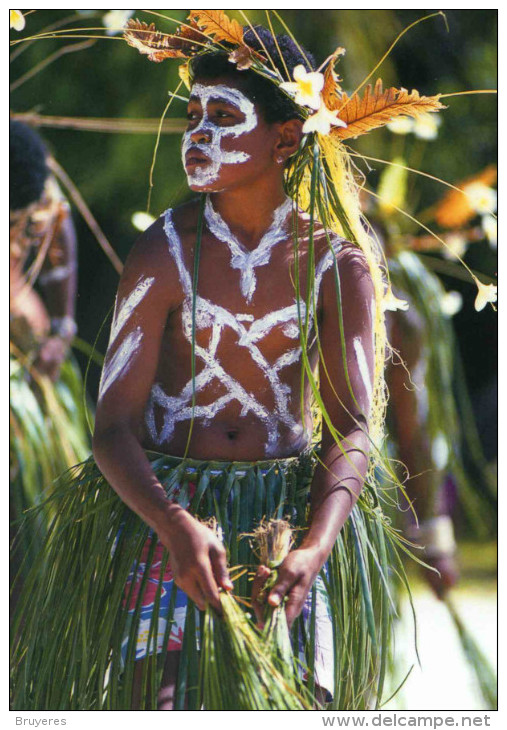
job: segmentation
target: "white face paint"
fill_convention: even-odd
[[[237,137],[254,129],[257,125],[257,117],[254,105],[241,91],[224,85],[209,86],[198,84],[194,84],[191,91],[191,98],[199,99],[202,109],[202,119],[195,128],[184,133],[182,143],[182,158],[184,167],[187,152],[191,149],[198,150],[208,158],[209,162],[196,168],[187,176],[189,185],[195,188],[205,189],[217,180],[222,164],[235,164],[247,161],[250,157],[247,153],[238,151],[226,151],[222,150],[221,142],[224,137]],[[227,127],[218,126],[210,120],[207,107],[209,100],[222,100],[237,107],[245,116],[245,120],[238,124]],[[209,140],[207,143],[192,140],[192,136],[200,133],[205,134]]]
[[[196,330],[212,329],[208,346],[195,345],[196,356],[204,366],[195,379],[195,390],[197,395],[213,381],[220,383],[227,391],[211,404],[195,405],[194,416],[208,422],[231,402],[235,401],[241,404],[241,417],[252,413],[265,425],[267,434],[265,447],[267,456],[277,454],[281,426],[288,428],[293,435],[300,438],[299,446],[304,447],[304,430],[289,410],[291,397],[290,386],[280,380],[280,371],[300,361],[301,346],[291,347],[271,365],[263,355],[257,345],[275,326],[280,326],[287,337],[294,340],[299,339],[298,312],[304,320],[306,309],[304,300],[269,313],[257,320],[252,314],[234,313],[197,295],[196,300]],[[264,375],[272,390],[275,405],[272,411],[261,403],[224,369],[216,355],[223,331],[227,328],[233,329],[237,336],[238,346],[246,350]],[[168,396],[158,383],[153,386],[146,411],[146,425],[154,443],[161,445],[172,439],[176,423],[192,419],[192,381],[190,378],[178,396]],[[192,283],[190,274],[184,263],[181,243],[173,223],[170,209],[165,216],[165,229],[170,252],[175,261],[185,296],[182,314],[183,331],[188,343],[192,342]],[[334,252],[329,250],[316,267],[316,297],[324,274],[334,260]],[[155,411],[157,407],[163,409],[163,422],[160,429],[156,426]],[[309,315],[311,329],[313,317],[312,310]],[[337,239],[334,243],[334,250],[340,245]]]

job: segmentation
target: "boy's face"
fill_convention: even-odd
[[[217,192],[249,184],[275,166],[272,150],[278,135],[276,125],[267,125],[257,106],[241,91],[240,83],[225,77],[212,80],[195,81],[192,87],[188,109],[188,126],[182,141],[182,157],[190,188],[196,191]]]

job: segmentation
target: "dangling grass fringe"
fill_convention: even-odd
[[[40,502],[43,490],[72,465],[80,462],[90,455],[90,435],[88,430],[86,408],[83,402],[83,383],[76,363],[70,358],[63,364],[58,382],[54,384],[46,377],[38,375],[29,368],[15,355],[11,353],[10,366],[10,490],[11,514],[13,529],[17,533],[16,544],[20,554],[26,555],[31,548],[36,552],[41,545],[33,542],[25,531],[17,531],[18,523],[25,511]]]
[[[140,578],[125,589],[130,573],[138,572],[141,555],[150,535],[149,528],[116,496],[91,459],[64,474],[53,486],[51,495],[25,517],[31,527],[53,516],[41,549],[29,567],[12,625],[12,708],[22,710],[131,710],[136,643],[141,621],[141,608],[155,549],[153,540]],[[398,551],[408,548],[382,514],[375,488],[367,484],[349,520],[340,534],[322,576],[326,586],[334,625],[335,691],[330,709],[365,709],[381,699],[383,670],[389,651],[394,610],[389,594],[389,584],[394,572],[402,569]],[[263,517],[279,519],[288,514],[292,526],[305,526],[314,460],[309,454],[298,459],[250,463],[201,462],[181,459],[148,452],[153,470],[168,495],[203,520],[215,515],[224,535],[231,565],[254,566],[255,562],[248,540],[237,538],[257,526]],[[143,626],[153,647],[157,630],[165,633],[158,654],[151,654],[146,662],[144,708],[153,707],[160,686],[173,619],[176,593],[166,598],[170,606],[162,611],[162,570],[150,624]],[[195,611],[191,602],[185,625],[175,704],[177,709],[199,709],[199,684],[200,673]],[[235,582],[238,597],[249,594],[246,574]],[[307,657],[311,658],[315,651],[311,629],[307,638]]]

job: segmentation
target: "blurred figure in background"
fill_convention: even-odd
[[[37,503],[43,490],[64,470],[89,455],[89,437],[83,398],[83,387],[80,372],[70,356],[70,347],[76,332],[75,314],[77,271],[75,231],[68,204],[49,170],[47,152],[39,135],[21,122],[10,121],[10,358],[10,419],[11,423],[10,454],[11,512],[14,519],[19,520],[24,510]],[[32,542],[27,534],[21,538],[26,551]]]

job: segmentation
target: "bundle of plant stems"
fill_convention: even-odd
[[[263,520],[253,534],[255,543],[254,548],[257,553],[260,564],[270,568],[270,573],[259,595],[258,601],[265,606],[263,635],[266,643],[272,655],[287,667],[288,678],[295,688],[297,674],[284,605],[272,606],[267,603],[267,596],[276,583],[278,576],[278,569],[289,552],[293,543],[292,529],[287,521],[280,519],[273,519],[268,521]],[[288,674],[292,671],[292,675]]]
[[[291,643],[283,606],[275,608],[269,607],[264,631],[257,629],[232,594],[224,591],[220,593],[222,613],[221,617],[209,606],[205,612],[203,638],[201,673],[202,703],[206,710],[238,710],[242,711],[263,710],[309,710],[314,709],[308,693],[302,688],[297,687]],[[257,530],[269,532],[268,523],[263,523]],[[284,522],[289,533],[287,553],[291,543],[289,525]],[[272,524],[283,522],[275,519]]]

